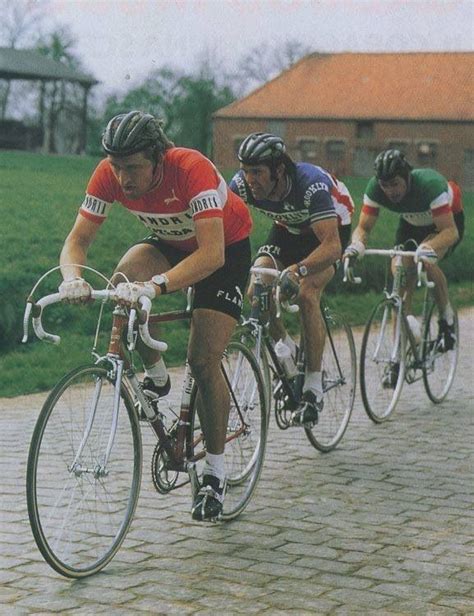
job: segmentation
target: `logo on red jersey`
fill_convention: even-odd
[[[176,196],[175,191],[176,190],[172,189],[172,196],[163,200],[166,205],[168,205],[172,202],[177,201],[179,201],[179,198]]]

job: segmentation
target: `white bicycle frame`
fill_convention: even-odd
[[[406,317],[402,314],[403,302],[400,296],[401,279],[403,270],[402,261],[404,257],[414,258],[416,253],[413,251],[407,251],[394,248],[390,249],[366,249],[363,255],[376,255],[388,257],[394,260],[394,278],[391,292],[385,291],[386,298],[393,301],[397,309],[397,317],[394,332],[394,340],[401,341],[402,315],[406,320]],[[378,339],[372,359],[376,363],[387,360],[384,358],[379,359],[379,353],[382,342],[384,340],[388,316],[387,311],[384,311],[382,322]],[[423,261],[417,262],[417,287],[424,286],[428,288],[434,288],[434,282],[428,280],[426,272],[423,267]],[[357,284],[361,284],[362,278],[354,276],[349,257],[344,260],[344,282],[348,281]],[[399,344],[393,344],[390,360],[392,362],[396,362],[402,359],[399,355],[401,351]],[[416,345],[410,328],[405,322],[405,330],[409,336],[412,347],[416,350]]]
[[[96,363],[101,363],[106,359],[113,369],[114,396],[112,417],[110,431],[107,445],[102,462],[93,469],[83,468],[80,464],[80,458],[91,432],[97,410],[97,406],[102,386],[102,382],[98,379],[83,435],[74,459],[68,470],[74,474],[93,473],[95,477],[107,475],[107,466],[117,431],[124,363],[120,358],[108,353],[105,357],[99,358]],[[60,336],[46,332],[42,323],[42,316],[45,308],[61,301],[60,293],[55,293],[44,297],[36,302],[28,300],[23,321],[24,327],[23,343],[27,343],[29,321],[31,316],[34,331],[38,338],[56,345],[61,341]],[[145,317],[138,327],[142,339],[149,347],[162,352],[166,351],[168,346],[165,342],[153,339],[149,332],[148,321],[151,309],[151,300],[143,295],[138,302],[138,307],[142,310]],[[137,378],[133,373],[126,376],[133,391],[146,414],[152,416],[154,413],[142,391]],[[134,350],[136,341],[134,330],[135,322],[137,318],[137,308],[130,308],[127,332],[127,346],[129,350]],[[105,302],[116,300],[115,290],[91,290],[91,299]]]

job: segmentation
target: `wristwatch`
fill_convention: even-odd
[[[298,276],[303,277],[305,277],[309,274],[307,266],[302,263],[298,263],[297,266],[297,272]]]
[[[167,285],[169,284],[169,280],[166,274],[156,274],[158,275],[154,275],[151,279],[152,283],[159,287],[161,291],[161,294],[166,294],[167,292]]]

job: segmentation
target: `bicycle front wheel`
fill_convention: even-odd
[[[399,308],[390,300],[382,300],[375,307],[365,328],[361,349],[360,366],[360,378],[361,394],[365,410],[372,421],[380,423],[388,419],[395,407],[400,396],[404,380],[405,370],[405,333],[399,312]]]
[[[438,322],[439,318],[437,306],[432,303],[425,325],[423,336],[422,354],[423,356],[423,381],[426,392],[431,401],[435,403],[439,403],[443,401],[447,395],[450,389],[454,379],[458,360],[459,348],[459,326],[457,312],[454,316],[454,327],[455,343],[453,348],[449,350],[444,349],[442,341],[438,339]]]
[[[263,463],[266,441],[268,420],[267,401],[265,390],[265,384],[254,354],[246,345],[238,341],[230,341],[222,361],[222,369],[230,394],[230,410],[227,427],[225,454],[227,488],[224,503],[222,519],[229,520],[240,514],[248,504],[255,489],[259,478]],[[198,408],[200,397],[196,387],[191,402],[191,417],[189,437],[201,446],[202,440],[196,429],[202,409]]]
[[[325,318],[327,332],[322,362],[322,369],[324,400],[324,407],[318,418],[318,423],[311,427],[305,427],[306,434],[311,444],[321,452],[328,452],[335,448],[344,435],[350,419],[354,403],[356,384],[356,354],[353,336],[350,328],[340,315],[331,311],[326,311]]]
[[[36,543],[47,563],[65,577],[81,578],[98,572],[111,560],[119,548],[129,528],[139,495],[142,460],[141,436],[137,415],[130,395],[123,384],[121,388],[117,426],[113,428],[115,388],[105,368],[92,365],[77,368],[64,377],[51,392],[42,409],[35,427],[30,447],[27,470],[27,498],[29,518]],[[110,452],[106,461],[106,451],[111,443]]]

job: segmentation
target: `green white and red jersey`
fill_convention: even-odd
[[[399,203],[394,203],[386,196],[375,177],[371,178],[364,193],[362,212],[368,215],[377,216],[381,208],[385,208],[398,214],[412,226],[428,226],[433,224],[436,217],[451,212],[455,214],[463,209],[460,190],[457,184],[447,180],[435,170],[426,168],[412,170],[410,176],[410,184],[407,193]]]

